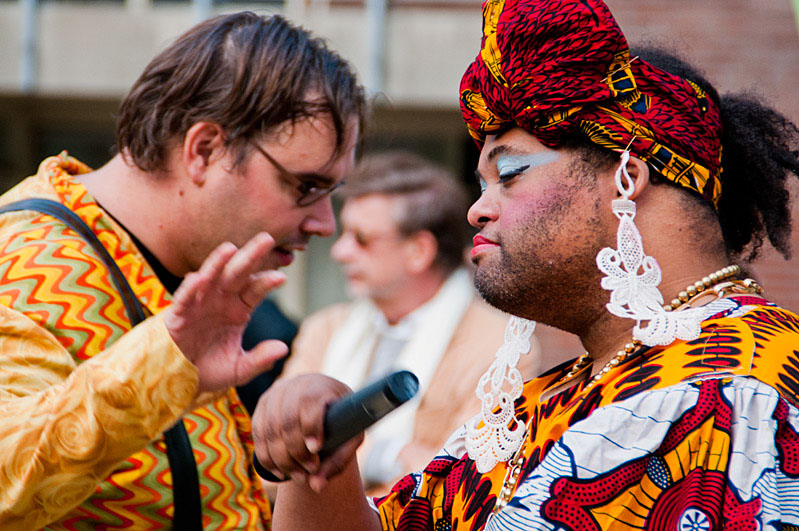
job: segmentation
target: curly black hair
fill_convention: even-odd
[[[799,128],[783,115],[766,104],[761,97],[751,92],[742,92],[720,95],[702,73],[672,52],[649,44],[631,51],[631,55],[640,57],[656,67],[694,82],[702,88],[720,107],[723,127],[722,142],[722,191],[718,208],[718,217],[728,255],[750,262],[756,258],[766,238],[785,259],[790,257],[791,216],[790,195],[787,189],[787,179],[789,172],[799,177]]]

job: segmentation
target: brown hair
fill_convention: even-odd
[[[227,146],[237,149],[236,165],[244,159],[247,141],[254,136],[271,132],[277,126],[286,122],[326,113],[331,117],[336,131],[336,155],[343,147],[348,122],[355,117],[362,133],[365,109],[364,92],[349,64],[318,38],[314,38],[305,30],[294,26],[280,16],[260,16],[248,11],[211,18],[191,28],[151,61],[122,102],[117,121],[117,148],[143,171],[165,170],[168,150],[196,122],[207,121],[219,124],[225,130]]]
[[[463,263],[463,253],[469,237],[469,230],[466,220],[469,201],[465,187],[448,171],[413,153],[402,151],[391,151],[373,155],[365,156],[339,194],[345,199],[375,194],[394,196],[402,198],[400,211],[396,220],[399,232],[405,236],[424,230],[429,231],[436,239],[438,247],[435,263],[448,273]]]

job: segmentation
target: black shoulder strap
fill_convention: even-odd
[[[198,473],[189,438],[184,424],[181,420],[164,433],[167,455],[173,481],[174,507],[173,529],[185,530],[202,530],[202,509]],[[76,232],[93,247],[110,273],[113,283],[121,296],[128,316],[133,326],[143,321],[146,317],[144,310],[119,267],[94,233],[82,220],[78,215],[60,203],[46,199],[32,198],[22,200],[0,207],[0,214],[13,211],[31,210],[41,212],[60,220]]]

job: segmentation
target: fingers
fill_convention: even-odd
[[[253,237],[232,256],[224,267],[219,284],[221,290],[225,292],[238,292],[243,289],[249,280],[251,275],[263,268],[264,260],[275,245],[274,239],[268,233],[262,232]]]
[[[256,437],[256,447],[259,460],[263,466],[278,477],[290,477],[300,479],[310,472],[315,472],[318,467],[318,458],[308,449],[300,418],[304,408],[312,405],[304,406],[299,403],[303,400],[298,395],[299,389],[285,386],[280,390],[281,382],[277,382],[277,392],[271,388],[260,400],[254,416],[254,433]],[[302,385],[292,381],[291,386]],[[268,410],[262,414],[262,410]]]
[[[188,274],[175,295],[174,302],[179,303],[177,308],[187,307],[200,302],[207,294],[209,289],[213,287],[227,295],[237,294],[243,304],[251,311],[264,299],[269,292],[285,282],[286,278],[284,273],[274,270],[260,270],[268,254],[274,247],[274,239],[267,233],[259,233],[239,249],[229,242],[219,245],[208,257],[197,272]]]
[[[259,304],[266,297],[269,292],[283,284],[286,280],[286,275],[280,271],[272,270],[261,271],[252,275],[239,292],[239,297],[246,306],[253,308]]]
[[[227,261],[219,272],[217,286],[220,291],[230,294],[237,293],[242,302],[250,310],[254,309],[266,296],[269,292],[282,284],[286,279],[285,274],[274,270],[261,270],[270,252],[274,248],[275,242],[269,234],[264,232],[256,235],[237,251],[228,257]]]
[[[331,465],[321,461],[318,454],[323,438],[323,419],[327,405],[350,392],[344,384],[320,375],[306,375],[290,380],[277,382],[260,400],[253,419],[253,424],[259,461],[276,476],[290,476],[296,480],[305,480],[320,474],[325,481],[343,469],[354,456],[354,450],[360,442],[360,438],[347,443],[335,453]]]
[[[245,384],[253,379],[260,374],[272,368],[276,362],[287,355],[288,351],[288,346],[280,340],[267,340],[261,342],[240,357],[236,375],[236,386]]]
[[[281,471],[277,463],[282,460],[278,455],[279,449],[275,443],[281,439],[278,430],[279,420],[275,419],[273,412],[279,408],[279,403],[282,399],[281,394],[274,391],[281,386],[282,382],[276,382],[259,400],[253,416],[253,435],[256,457],[263,467],[276,477],[285,479],[289,476]],[[269,398],[265,406],[265,398],[268,394]]]
[[[231,258],[237,251],[236,247],[232,243],[226,242],[217,247],[206,259],[199,270],[186,276],[173,297],[173,304],[177,304],[181,307],[186,306],[190,306],[202,300],[205,294],[220,276],[225,266]]]
[[[320,464],[317,453],[320,446],[317,442],[323,438],[323,418],[327,401],[319,402],[314,395],[306,395],[290,401],[286,400],[281,405],[282,412],[278,432],[282,444],[277,445],[271,454],[279,469],[297,479],[316,472]],[[300,381],[296,385],[303,385]]]

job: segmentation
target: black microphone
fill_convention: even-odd
[[[324,420],[324,441],[319,454],[321,458],[331,454],[338,447],[360,433],[398,407],[412,398],[418,392],[418,378],[409,371],[399,371],[388,375],[352,394],[342,398],[328,406]],[[267,470],[261,465],[256,456],[254,462],[256,471],[263,479],[273,482],[284,481],[289,478],[279,478]]]

